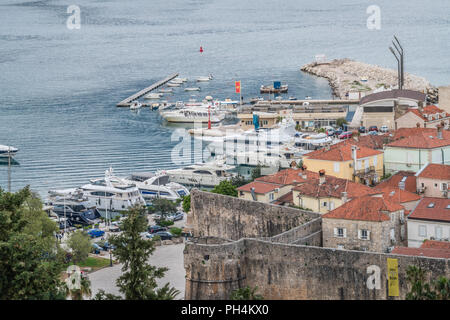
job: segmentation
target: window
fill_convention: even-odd
[[[424,187],[424,183],[421,183],[421,186]]]
[[[344,228],[334,228],[334,233],[335,237],[345,238],[346,236],[346,229]]]
[[[272,191],[269,195],[269,200],[272,201],[274,200],[274,194]]]
[[[369,240],[369,237],[370,231],[366,229],[360,229],[359,232],[359,239],[365,240]]]
[[[377,166],[377,156],[374,156],[373,161],[373,165],[376,166]]]
[[[422,237],[426,237],[426,226],[422,225],[420,225],[419,228],[419,236]]]
[[[340,164],[338,162],[334,162],[334,172],[339,172],[340,170]]]
[[[446,191],[448,186],[447,187],[447,183],[442,183],[441,189],[442,191]]]
[[[435,238],[438,240],[442,239],[442,227],[438,226],[436,226],[435,229]]]
[[[327,202],[325,202],[327,201],[323,202],[323,207],[326,207],[327,206]]]

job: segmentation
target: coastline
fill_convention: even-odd
[[[349,98],[345,95],[351,91],[371,91],[383,86],[386,88],[397,86],[397,71],[392,69],[383,68],[379,66],[364,63],[345,58],[346,59],[335,59],[327,62],[319,63],[315,62],[307,64],[301,67],[301,71],[320,77],[326,78],[328,80],[334,96],[343,99]],[[405,73],[405,84],[403,88],[418,91],[426,93],[428,97],[429,103],[437,103],[438,99],[438,89],[427,80],[425,78]]]

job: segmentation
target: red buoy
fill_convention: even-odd
[[[203,53],[203,49],[201,45],[200,48],[200,53]]]

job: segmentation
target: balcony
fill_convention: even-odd
[[[355,170],[353,174],[355,176],[360,178],[361,179],[374,178],[377,174],[374,166],[369,166],[369,167],[359,170]]]

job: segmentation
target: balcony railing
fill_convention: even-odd
[[[355,169],[354,176],[363,177],[372,176],[377,173],[374,166],[370,166],[364,169],[356,170]]]

